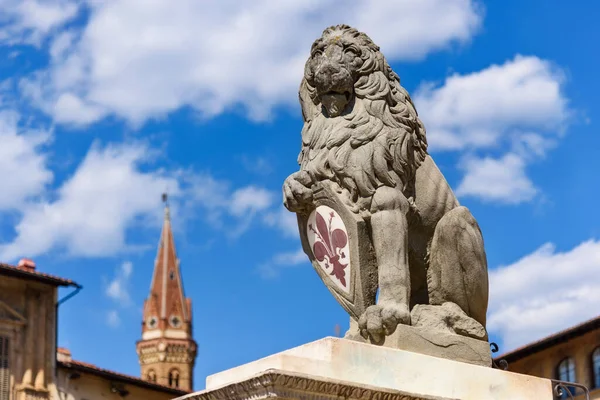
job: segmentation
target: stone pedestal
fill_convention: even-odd
[[[326,338],[304,345],[207,377],[206,390],[179,398],[192,400],[251,399],[256,400],[266,398],[299,399],[369,399],[402,400],[419,399],[458,400],[553,400],[552,385],[550,380],[439,358],[407,351],[383,347],[336,338]]]
[[[392,335],[386,337],[382,346],[414,352],[435,357],[442,358],[488,367],[492,367],[492,360],[490,346],[488,340],[480,340],[438,330],[399,324]],[[355,341],[369,343],[360,336],[356,322],[351,319],[349,338]]]

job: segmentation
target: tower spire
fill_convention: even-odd
[[[165,221],[166,220],[170,220],[170,210],[168,200],[168,195],[167,193],[163,193],[162,196],[162,200],[165,205],[164,214]]]
[[[192,335],[192,323],[191,300],[185,297],[184,293],[179,261],[177,257],[171,224],[168,197],[164,192],[162,199],[165,206],[163,226],[158,246],[149,296],[144,303],[142,331],[142,339],[136,344],[141,367],[142,378],[162,384],[188,390],[192,390],[192,377],[196,354],[196,345]]]

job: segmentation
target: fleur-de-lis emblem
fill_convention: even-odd
[[[340,261],[345,259],[346,255],[342,250],[346,245],[348,241],[347,233],[340,229],[332,229],[332,221],[337,216],[331,211],[328,222],[326,222],[322,215],[317,211],[315,216],[316,228],[310,223],[307,227],[315,234],[316,238],[312,248],[315,258],[320,262],[324,261],[326,271],[331,267],[330,275],[335,277],[344,287],[347,287],[345,272],[345,268],[347,267],[347,263],[344,264]]]

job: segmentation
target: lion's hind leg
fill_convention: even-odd
[[[437,224],[432,241],[430,251],[430,261],[427,275],[429,296],[429,302],[433,305],[440,305],[447,302],[455,303],[469,316],[485,327],[488,301],[488,280],[487,263],[481,231],[475,219],[466,207],[460,206],[449,211]]]

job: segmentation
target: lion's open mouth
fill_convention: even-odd
[[[347,90],[343,91],[335,91],[331,90],[333,91],[329,91],[321,95],[321,97],[328,96],[338,96],[343,95],[348,103],[350,99],[352,94],[351,91]]]
[[[333,117],[339,116],[344,110],[350,101],[352,95],[351,91],[346,90],[342,92],[334,91],[330,91],[325,93],[320,96],[322,105],[326,109],[328,116]]]

